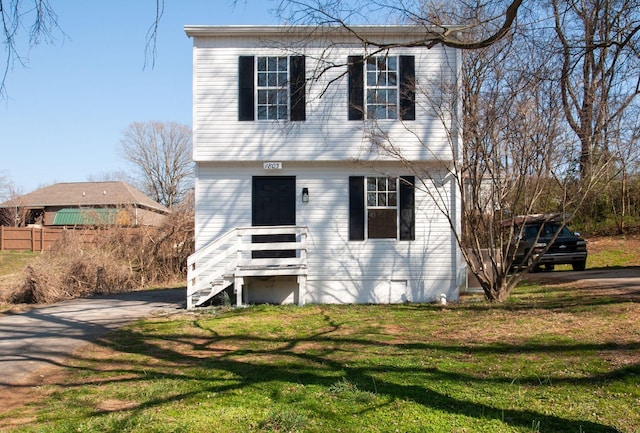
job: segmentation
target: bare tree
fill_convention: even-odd
[[[539,259],[529,251],[523,266],[516,262],[515,252],[520,244],[523,227],[516,224],[525,215],[536,213],[555,214],[564,224],[571,219],[580,206],[590,185],[575,185],[572,169],[577,153],[571,150],[572,144],[563,123],[562,108],[558,87],[551,81],[540,79],[548,74],[549,63],[532,52],[519,49],[520,45],[511,40],[507,43],[465,53],[460,77],[453,75],[452,81],[432,83],[425,77],[419,78],[416,87],[428,103],[425,112],[433,112],[450,134],[450,150],[452,157],[438,160],[436,164],[420,165],[405,159],[401,147],[394,144],[391,137],[380,132],[374,134],[387,140],[376,140],[379,151],[402,161],[416,176],[417,184],[446,218],[466,260],[469,269],[479,282],[489,300],[503,302],[528,270],[535,268]],[[463,125],[452,123],[451,116],[459,103],[458,94],[462,99]],[[456,158],[456,133],[463,130],[462,158]],[[458,209],[447,194],[451,189],[462,197],[462,208]],[[462,226],[457,226],[457,213],[462,213]],[[421,142],[422,146],[429,148],[430,142]],[[458,93],[457,82],[462,86]]]
[[[640,91],[640,23],[640,0],[573,1],[552,0],[555,35],[555,43],[549,46],[557,49],[560,56],[559,69],[556,75],[560,86],[564,112],[569,126],[574,131],[581,143],[580,172],[582,177],[588,177],[594,166],[609,160],[610,154],[617,152],[610,145],[627,143],[637,137],[637,129],[626,129],[630,119],[624,119],[632,111],[637,114]]]
[[[175,122],[134,122],[124,132],[124,136],[121,142],[120,152],[123,158],[131,162],[135,167],[137,171],[135,175],[142,190],[155,200],[169,208],[182,201],[193,185],[193,165],[191,160],[192,140],[190,127]]]
[[[462,83],[464,122],[464,156],[457,177],[464,202],[463,209],[464,229],[460,243],[470,269],[480,283],[488,299],[503,301],[527,271],[536,268],[540,256],[535,256],[529,250],[523,266],[515,261],[524,226],[516,225],[524,216],[541,213],[556,216],[564,226],[579,210],[593,183],[575,183],[575,161],[579,153],[563,121],[560,91],[555,82],[545,79],[551,72],[554,64],[534,51],[521,50],[522,44],[513,44],[491,48],[491,53],[476,51],[465,55]]]
[[[12,182],[4,172],[5,171],[0,171],[0,203],[5,201],[11,198],[10,189],[11,191]]]
[[[490,1],[440,2],[436,1],[394,2],[379,0],[360,2],[294,0],[281,2],[280,11],[290,22],[339,26],[357,35],[357,28],[350,24],[367,22],[367,16],[396,23],[412,23],[425,27],[424,38],[401,44],[405,47],[444,45],[464,49],[462,75],[449,83],[428,83],[428,77],[417,77],[416,92],[420,91],[430,106],[425,109],[436,114],[450,132],[452,157],[426,167],[405,159],[401,149],[380,125],[371,122],[370,142],[383,153],[401,161],[416,174],[426,192],[447,219],[472,272],[478,279],[488,299],[502,302],[527,271],[536,267],[539,257],[528,253],[525,266],[514,268],[514,253],[523,233],[513,228],[520,217],[535,213],[549,213],[559,217],[563,226],[574,217],[598,181],[621,153],[612,151],[612,143],[629,143],[638,134],[629,132],[629,126],[637,129],[637,122],[629,122],[635,109],[628,98],[621,98],[616,105],[606,103],[614,95],[635,95],[639,86],[631,77],[638,51],[633,43],[637,31],[629,23],[638,21],[638,9],[628,1],[580,2],[553,0],[529,9],[523,7],[524,2]],[[597,22],[603,24],[613,15],[620,24],[624,14],[626,33],[602,26],[596,33],[611,32],[605,43],[589,42],[590,25],[569,27],[571,31],[553,22],[572,23],[568,12],[577,13],[581,4],[588,8],[596,7]],[[451,182],[463,198],[463,229],[456,222],[458,209],[454,209],[446,189],[441,188],[444,182]],[[588,136],[587,143],[597,143],[598,165],[590,165],[589,176],[583,176],[584,140]],[[397,47],[360,37],[372,56]],[[585,83],[606,98],[592,98],[582,105],[580,87]],[[451,124],[451,114],[457,110],[459,89],[462,97],[463,125]],[[463,131],[463,158],[456,157],[456,133]],[[613,7],[622,7],[610,16],[602,4]],[[607,120],[600,129],[594,127],[597,117]],[[560,35],[568,35],[566,44],[555,40]],[[590,64],[586,70],[578,67],[584,61]],[[604,58],[596,53],[607,48]],[[564,9],[551,7],[563,3]],[[585,107],[590,114],[582,118]]]
[[[87,182],[95,182],[118,181],[123,181],[131,183],[135,181],[127,171],[123,170],[117,170],[113,171],[104,171],[91,174],[86,177]]]
[[[403,46],[423,46],[431,48],[438,44],[450,47],[469,50],[485,48],[501,40],[509,34],[517,19],[523,0],[482,0],[459,2],[464,4],[467,14],[457,16],[458,25],[452,28],[450,20],[453,14],[449,2],[446,6],[440,1],[352,0],[281,0],[277,9],[277,14],[289,23],[344,27],[360,38],[365,45],[373,45],[384,49],[391,47],[379,41],[368,40],[351,26],[372,21],[377,24],[384,23],[400,23],[421,25],[424,29],[424,35]]]
[[[5,50],[5,59],[3,71],[0,75],[0,96],[4,96],[6,90],[5,85],[8,73],[16,62],[22,66],[25,62],[24,53],[20,46],[26,46],[26,51],[38,45],[42,42],[51,43],[55,40],[54,33],[58,31],[64,35],[59,26],[57,16],[48,0],[0,0],[0,18],[2,29],[2,34]]]
[[[0,203],[10,202],[10,206],[0,208],[0,225],[5,226],[24,226],[27,217],[26,213],[19,202],[19,198],[22,194],[19,188],[17,188],[12,180],[2,171],[0,171]]]
[[[0,98],[6,96],[6,84],[9,71],[17,64],[24,66],[28,51],[42,43],[53,44],[56,40],[56,36],[63,39],[67,37],[58,22],[58,17],[50,0],[0,0],[0,32],[5,51],[4,67],[0,73]],[[144,53],[145,67],[149,64],[153,67],[156,55],[156,44],[159,26],[164,10],[164,0],[156,0],[156,11],[155,16],[147,32],[146,44]]]

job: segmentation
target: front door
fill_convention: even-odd
[[[252,226],[259,226],[296,225],[295,201],[295,176],[258,176],[253,178],[252,201]],[[270,258],[295,257],[295,250],[270,250],[268,251],[253,251],[253,258]],[[256,235],[252,237],[252,242],[295,242],[295,235]]]

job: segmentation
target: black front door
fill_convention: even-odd
[[[266,176],[264,177],[253,177],[252,202],[252,226],[258,226],[296,225],[295,202],[295,176]],[[268,251],[253,251],[253,258],[268,258],[295,257],[295,250],[270,250]],[[295,235],[256,235],[252,237],[252,242],[295,242]]]

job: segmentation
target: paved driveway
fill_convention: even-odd
[[[95,339],[108,332],[140,318],[184,309],[185,299],[185,289],[165,289],[99,296],[91,298],[67,301],[48,306],[36,308],[20,314],[11,314],[0,316],[0,387],[18,385],[27,385],[33,382],[30,379],[37,370],[48,365],[57,365],[84,344]]]
[[[560,271],[531,273],[526,276],[526,280],[548,283],[579,283],[585,287],[618,289],[627,291],[632,294],[636,294],[640,293],[640,267],[619,268],[613,268],[595,269],[583,271]]]

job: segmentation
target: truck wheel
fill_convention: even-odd
[[[584,271],[586,267],[586,261],[582,261],[578,262],[574,262],[572,265],[572,267],[574,271]]]

